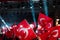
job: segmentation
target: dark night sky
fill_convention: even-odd
[[[0,5],[0,14],[7,24],[8,23],[13,23],[11,24],[16,23],[18,23],[24,19],[28,19],[26,20],[30,23],[33,22],[33,18],[31,13],[30,4],[27,2],[18,2],[12,3],[14,2],[10,3],[6,2],[1,2]],[[48,2],[48,6],[49,16],[50,17],[54,19],[56,17],[54,16],[59,16],[60,17],[59,13],[60,13],[59,9],[60,11],[60,6],[59,1],[55,0],[51,1],[53,0],[49,0]],[[42,1],[41,1],[37,3],[34,3],[35,14],[36,20],[37,22],[39,12],[44,12],[43,7]],[[0,27],[1,25],[2,24],[3,24],[0,19]],[[55,7],[54,8],[54,6],[55,6]],[[41,7],[41,8],[40,9],[40,7]]]

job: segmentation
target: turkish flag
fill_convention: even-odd
[[[21,40],[31,40],[37,37],[36,36],[36,35],[33,30],[30,26],[28,22],[25,20],[21,21],[18,25],[17,30],[16,28],[15,35]]]
[[[11,31],[7,31],[5,34],[8,38],[12,38],[13,37],[13,33]]]
[[[52,18],[49,17],[42,13],[40,13],[38,19],[38,24],[42,25],[43,26],[44,26],[48,23],[52,21]]]
[[[53,27],[53,21],[50,21],[49,24],[48,22],[44,28],[47,30],[52,27]]]
[[[53,32],[52,30],[49,36],[48,40],[49,40],[53,39],[51,40],[57,40],[59,33],[58,32],[59,30],[58,29],[54,29]]]
[[[52,37],[57,38],[58,36],[58,31],[56,27],[52,27],[51,29],[50,27],[48,31],[41,34],[38,34],[38,36],[39,36],[41,40],[45,40],[49,39],[50,36],[54,36]]]
[[[57,31],[58,29],[58,38],[60,38],[60,26],[55,26],[56,28]]]
[[[13,24],[10,28],[9,26],[9,30],[6,30],[8,31],[4,34],[9,38],[13,38],[12,37],[14,38],[15,36],[15,32],[18,26],[15,24]]]
[[[47,40],[48,36],[49,36],[50,32],[46,32],[37,36],[42,40]]]
[[[53,22],[52,18],[49,17],[42,13],[40,13],[38,19],[38,24],[42,26],[42,29],[43,27],[46,31],[47,30],[53,26]]]

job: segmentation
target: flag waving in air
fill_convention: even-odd
[[[52,27],[53,26],[53,22],[52,18],[49,17],[42,13],[40,13],[38,19],[38,24],[40,25],[47,30],[47,29]]]
[[[36,36],[36,35],[33,30],[30,26],[28,22],[25,20],[21,21],[18,25],[18,28],[17,28],[15,33],[17,37],[21,40],[31,40],[37,37]]]

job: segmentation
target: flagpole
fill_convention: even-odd
[[[36,26],[36,21],[35,14],[33,2],[34,1],[30,0],[30,3],[31,7],[30,7],[32,12],[33,20]]]
[[[42,0],[44,9],[44,11],[46,15],[47,17],[48,15],[48,11],[47,0]]]

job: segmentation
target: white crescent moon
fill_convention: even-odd
[[[24,33],[26,33],[25,39],[26,37],[27,39],[28,33],[28,29],[24,28],[21,28],[20,31],[22,31],[23,29]]]
[[[55,36],[54,34],[53,37],[58,37],[58,30],[54,30],[53,32],[57,32]]]
[[[47,23],[49,24],[48,28],[52,27],[51,26],[51,23]]]
[[[41,22],[46,19],[44,18],[40,18],[40,22]]]

